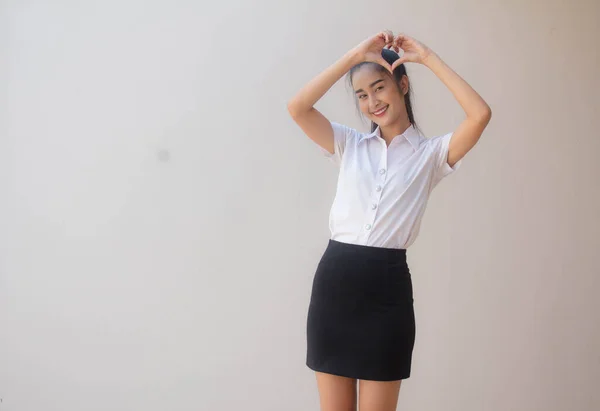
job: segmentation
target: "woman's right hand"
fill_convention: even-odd
[[[379,64],[392,73],[392,68],[382,56],[382,51],[384,47],[393,45],[394,40],[394,36],[392,32],[388,30],[385,30],[361,42],[355,49],[361,62],[371,62]]]

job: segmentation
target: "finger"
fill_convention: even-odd
[[[376,62],[388,70],[389,72],[393,74],[393,70],[392,67],[385,59],[381,58]]]
[[[386,45],[388,45],[392,43],[394,38],[393,32],[389,30],[385,30],[386,38]]]
[[[401,49],[404,41],[400,36],[396,36],[394,40],[394,45],[399,49]]]
[[[407,37],[404,33],[399,33],[395,38],[399,40],[403,41],[408,39],[408,35]]]
[[[398,67],[408,61],[405,58],[401,57],[392,64],[392,71],[396,69]]]

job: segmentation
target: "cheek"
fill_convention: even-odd
[[[393,105],[395,110],[401,110],[404,108],[405,104],[404,100],[401,94],[395,93],[394,94],[389,96],[390,100],[389,100]]]
[[[383,100],[391,104],[397,105],[400,101],[400,98],[398,92],[389,88],[387,88],[381,97],[382,99]]]
[[[358,102],[359,107],[361,112],[364,114],[368,114],[369,112],[369,108],[368,99],[359,99]]]

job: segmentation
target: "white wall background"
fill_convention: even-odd
[[[327,219],[337,172],[287,116],[286,101],[307,81],[364,38],[386,28],[409,33],[429,45],[484,96],[494,111],[492,123],[461,169],[434,191],[418,241],[408,252],[415,290],[417,334],[412,377],[403,383],[398,409],[441,410],[590,411],[600,409],[600,330],[599,311],[600,161],[599,2],[589,1],[324,1],[235,0],[226,2],[113,0],[101,1],[1,1],[0,126],[0,411],[159,410],[318,410],[318,395],[313,373],[305,367],[305,320],[313,273],[328,238]],[[429,137],[454,129],[463,112],[439,80],[424,67],[411,65],[417,121]],[[318,106],[331,119],[367,129],[357,116],[350,92],[341,81]]]

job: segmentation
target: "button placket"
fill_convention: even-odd
[[[382,194],[386,179],[387,171],[386,167],[387,153],[387,146],[384,150],[384,154],[382,157],[375,182],[376,184],[374,189],[375,191],[375,195],[372,203],[370,208],[371,212],[367,213],[368,217],[364,227],[367,233],[367,237],[374,225],[378,207],[381,199]]]

